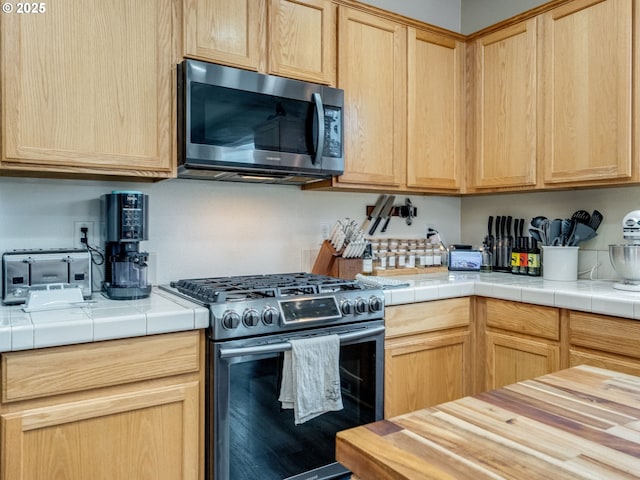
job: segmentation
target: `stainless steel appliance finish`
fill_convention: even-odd
[[[232,480],[243,478],[313,480],[341,478],[348,471],[335,461],[335,435],[337,431],[383,418],[384,314],[384,296],[381,289],[367,286],[357,281],[304,273],[180,280],[162,288],[209,307],[211,323],[207,348],[207,479]],[[337,334],[340,338],[340,369],[342,397],[345,408],[341,411],[326,413],[301,425],[294,425],[292,410],[282,410],[278,401],[283,356],[293,338]]]
[[[178,66],[178,130],[179,154],[178,177],[187,178],[264,183],[303,184],[342,174],[344,169],[343,148],[343,91],[336,88],[252,72],[194,60],[186,60]]]
[[[116,191],[102,196],[103,218],[106,224],[105,267],[105,280],[103,284],[103,291],[108,298],[116,300],[124,300],[145,298],[151,294],[151,285],[147,280],[147,267],[148,253],[139,250],[139,242],[148,239],[148,196],[136,191]]]
[[[62,284],[80,287],[85,298],[90,298],[92,293],[91,266],[91,256],[88,250],[69,248],[71,249],[50,249],[14,250],[3,254],[2,259],[3,283],[3,303],[8,305],[25,303],[30,290],[47,285]]]

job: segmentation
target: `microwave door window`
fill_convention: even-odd
[[[234,150],[261,150],[302,154],[309,155],[312,150],[312,139],[307,126],[312,120],[312,103],[268,95],[197,83],[191,83],[191,143],[221,147]]]

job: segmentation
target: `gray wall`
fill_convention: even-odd
[[[461,33],[466,34],[470,34],[547,2],[544,0],[461,0]]]
[[[456,32],[460,32],[461,22],[461,0],[365,0],[361,3],[365,3],[429,23]]]
[[[446,29],[465,34],[470,34],[542,4],[547,0],[364,0],[365,3],[429,23]]]

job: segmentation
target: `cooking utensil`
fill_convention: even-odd
[[[538,228],[541,228],[541,224],[545,221],[548,219],[547,218],[543,216],[537,216],[531,219],[531,226]]]
[[[574,212],[571,218],[576,221],[585,224],[589,224],[590,220],[591,220],[591,216],[587,211],[583,210],[579,210],[575,212]]]
[[[550,222],[549,226],[548,239],[553,244],[556,238],[560,237],[562,230],[562,219],[555,219]]]
[[[602,213],[597,210],[594,210],[591,215],[591,220],[590,218],[589,226],[595,230],[597,230],[601,223],[603,219],[603,217]]]
[[[596,236],[597,234],[593,228],[588,225],[582,224],[584,223],[577,222],[572,241],[570,244],[571,246],[575,246],[582,242],[589,240]]]
[[[565,246],[570,245],[570,242],[573,241],[573,237],[576,229],[577,220],[572,218],[570,219],[563,219],[561,223],[561,232],[559,236],[554,241],[554,246],[556,241],[558,245]]]
[[[535,240],[540,243],[544,244],[544,242],[541,235],[541,230],[539,229],[540,228],[530,227],[528,231],[529,231],[529,235]]]
[[[487,248],[491,251],[493,250],[494,242],[494,237],[492,232],[494,217],[489,215],[488,220],[488,233],[486,238],[485,239],[485,244]]]
[[[496,237],[494,251],[494,257],[493,255],[495,267],[501,267],[502,245],[502,237],[500,233],[500,230],[503,218],[502,216],[496,216],[496,220],[495,229]]]
[[[360,227],[360,231],[364,232],[369,224],[373,218],[379,218],[379,215],[383,207],[386,200],[387,196],[386,194],[381,194],[378,198],[374,207],[370,215],[369,214]]]
[[[391,218],[391,213],[394,206],[395,196],[391,195],[387,200],[381,212],[380,217],[386,219],[380,232],[382,233],[386,232],[388,226]],[[370,230],[370,235],[373,235]],[[375,228],[372,229],[375,231]]]

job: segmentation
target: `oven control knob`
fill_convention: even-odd
[[[262,314],[262,320],[265,325],[272,325],[277,324],[280,315],[277,309],[268,305],[264,310]]]
[[[381,299],[379,297],[375,296],[371,296],[369,300],[369,310],[372,312],[377,312],[381,311],[383,307],[383,303]]]
[[[260,314],[254,309],[248,309],[244,312],[242,320],[245,326],[250,327],[255,327],[259,323],[260,319]]]
[[[354,305],[353,301],[349,300],[343,300],[340,305],[340,308],[344,316],[345,315],[349,315],[354,313]]]
[[[227,310],[222,317],[222,325],[225,329],[229,330],[234,329],[238,327],[240,322],[240,318],[239,314],[231,310]]]
[[[355,313],[358,314],[362,314],[366,312],[367,312],[367,307],[368,307],[367,303],[364,299],[360,298],[357,298],[355,302]]]

